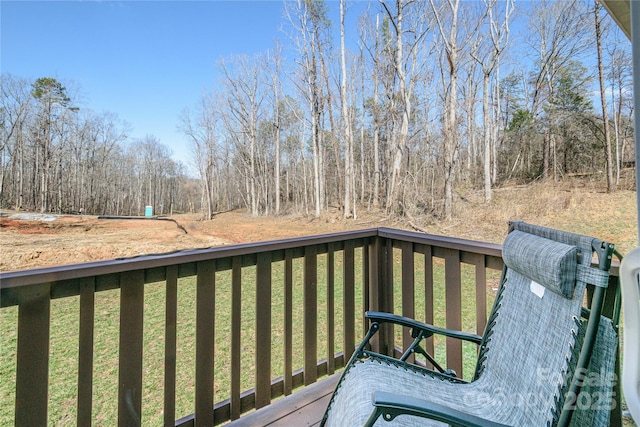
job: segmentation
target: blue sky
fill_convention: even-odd
[[[141,138],[148,134],[154,135],[174,152],[174,158],[188,164],[191,153],[186,140],[176,129],[180,112],[196,103],[217,81],[216,66],[218,58],[232,54],[252,54],[266,52],[277,38],[286,39],[281,30],[283,1],[7,1],[0,2],[1,23],[1,72],[25,78],[54,77],[63,82],[71,82],[79,86],[83,95],[80,107],[100,112],[113,112],[133,126],[131,138]]]
[[[71,87],[79,86],[82,96],[78,106],[100,112],[112,112],[132,125],[131,139],[153,135],[172,150],[174,159],[190,165],[191,150],[188,140],[176,129],[182,109],[194,106],[203,95],[217,84],[217,63],[220,58],[233,54],[250,55],[267,52],[278,38],[287,46],[289,40],[280,27],[285,23],[282,0],[118,1],[30,1],[0,0],[0,71],[33,80],[42,77],[54,77]],[[348,0],[347,38],[357,38],[355,23],[362,11],[369,3],[365,1]],[[338,27],[338,1],[329,0],[330,18]],[[526,8],[528,2],[518,4]],[[515,21],[512,29],[518,29]]]

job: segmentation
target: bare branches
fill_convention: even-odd
[[[192,148],[195,179],[185,177],[162,149],[150,151],[167,174],[156,173],[135,155],[146,153],[147,144],[162,146],[155,137],[129,142],[127,126],[116,118],[72,109],[76,93],[61,91],[47,112],[45,91],[33,97],[31,84],[3,75],[0,108],[0,205],[55,210],[78,208],[136,212],[147,203],[185,206],[208,213],[242,207],[254,216],[293,211],[353,219],[356,209],[384,209],[390,215],[454,218],[454,193],[461,184],[475,192],[483,188],[487,202],[494,188],[509,180],[529,180],[553,174],[558,177],[603,167],[593,148],[601,149],[606,124],[595,116],[591,103],[595,74],[582,56],[594,45],[593,19],[584,0],[520,2],[523,35],[511,31],[516,9],[515,0],[485,0],[476,3],[457,0],[377,0],[368,3],[297,0],[284,2],[285,43],[259,56],[232,55],[218,60],[218,82],[178,119],[184,142]],[[615,147],[618,176],[630,145],[629,60],[624,58],[625,44],[603,37],[602,79],[612,122],[611,145]],[[528,51],[512,53],[513,38]],[[350,14],[358,9],[363,14],[356,19]]]

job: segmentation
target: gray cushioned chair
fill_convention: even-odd
[[[611,397],[618,343],[616,323],[601,315],[614,247],[597,239],[514,221],[503,246],[504,267],[499,291],[483,337],[457,331],[445,330],[387,313],[369,312],[365,315],[371,322],[370,330],[351,358],[341,377],[322,421],[325,426],[422,426],[426,425],[521,426],[546,426],[551,425],[608,426],[611,406],[617,404]],[[449,371],[437,372],[407,361],[409,353],[425,353],[419,342],[435,333],[458,338],[478,344],[478,359],[474,376],[470,382],[457,378]],[[384,322],[409,327],[415,342],[400,360],[370,351],[369,341]],[[584,307],[587,284],[594,285],[590,309]],[[591,266],[594,252],[598,257],[598,267]]]

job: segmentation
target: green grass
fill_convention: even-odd
[[[79,297],[52,300],[49,389],[49,425],[67,425],[75,422],[76,413]],[[93,405],[94,425],[114,425],[117,419],[119,317],[120,291],[97,292],[95,300],[95,323]],[[144,425],[159,425],[163,422],[165,283],[145,284],[144,310],[143,387],[142,419]],[[196,282],[194,276],[178,280],[176,401],[176,418],[194,413],[195,389],[195,362]],[[214,398],[217,403],[230,397],[231,337],[231,271],[216,273]],[[3,355],[0,361],[0,426],[13,424],[15,393],[15,372],[17,337],[17,307],[0,309],[0,346]],[[242,269],[241,390],[254,388],[256,278],[255,266]],[[284,261],[272,264],[272,379],[283,375],[284,317]],[[293,264],[293,371],[303,367],[303,259],[294,259]],[[318,360],[327,357],[327,295],[326,276],[328,255],[318,255]],[[343,252],[336,252],[334,293],[335,321],[334,351],[343,351]],[[475,333],[475,269],[471,266],[463,266],[463,329]],[[356,342],[361,338],[364,328],[362,310],[363,281],[362,276],[362,249],[355,249],[355,320]],[[434,258],[434,277],[435,325],[445,326],[444,290],[444,263]],[[424,320],[424,295],[421,290],[424,279],[424,256],[415,254],[416,303],[415,310],[418,320]],[[399,251],[394,251],[394,309],[399,315],[402,311],[400,284],[401,272]],[[470,378],[475,367],[476,349],[474,345],[464,345],[464,378]],[[445,340],[437,340],[435,357],[444,362],[446,349]],[[497,272],[488,271],[488,288],[497,287]],[[400,330],[396,330],[396,342],[401,343]],[[493,300],[490,296],[488,303],[489,311]]]
[[[15,370],[17,354],[17,331],[18,307],[9,307],[0,309],[0,349],[2,356],[0,359],[0,406],[0,425],[12,425],[14,418],[15,386]]]
[[[467,264],[462,264],[461,273],[462,331],[476,333],[476,302],[475,267]],[[445,300],[446,296],[445,283],[444,261],[434,257],[433,262],[433,305],[434,315],[433,324],[439,327],[446,328],[446,313]],[[425,305],[426,299],[423,291],[424,275],[424,255],[416,253],[414,259],[415,303],[414,311],[416,319],[425,322]],[[477,345],[470,343],[463,343],[463,372],[456,373],[469,381],[473,377],[477,356]],[[394,314],[402,315],[401,269],[400,250],[394,250]],[[491,310],[500,277],[500,271],[487,270],[487,315]],[[434,340],[434,351],[436,359],[442,366],[446,366],[446,341],[445,337],[435,335]],[[402,329],[396,326],[394,339],[397,346],[402,346]]]

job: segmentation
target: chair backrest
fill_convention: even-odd
[[[502,282],[486,331],[476,372],[476,383],[500,384],[500,390],[495,390],[509,403],[503,410],[511,411],[514,405],[522,408],[522,419],[513,421],[517,425],[546,425],[555,423],[565,402],[565,394],[572,379],[576,364],[585,336],[585,326],[580,320],[587,282],[601,286],[608,284],[608,272],[591,267],[594,246],[602,245],[601,241],[583,236],[517,222],[511,224],[511,230],[503,245],[503,257],[505,265]],[[600,341],[600,347],[596,346],[596,352],[612,346]]]

